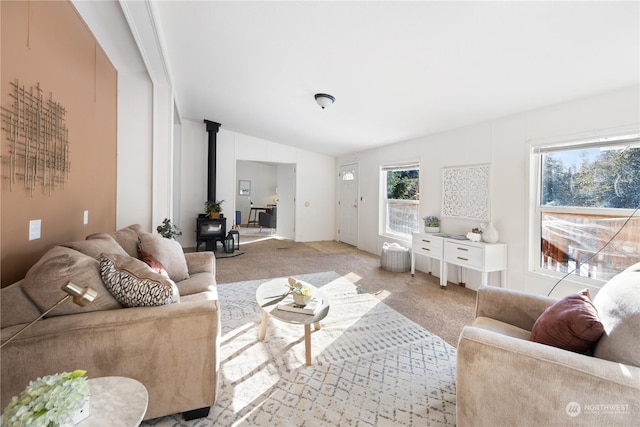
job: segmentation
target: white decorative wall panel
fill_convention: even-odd
[[[442,183],[443,187],[442,214],[443,217],[451,217],[472,219],[488,221],[490,217],[489,180],[490,164],[475,165],[456,167],[451,167],[443,168],[443,176]]]

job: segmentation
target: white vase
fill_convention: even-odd
[[[294,293],[293,294],[294,301],[296,305],[306,306],[310,301],[311,299],[311,295],[302,295]]]
[[[425,226],[424,229],[425,232],[428,233],[437,233],[441,230],[440,229],[439,227],[433,227]]]
[[[487,223],[489,224],[482,224],[483,231],[482,236],[483,241],[487,242],[488,243],[495,243],[497,242],[499,238],[499,234],[491,222]]]

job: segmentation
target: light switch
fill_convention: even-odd
[[[41,220],[39,219],[37,220],[30,220],[29,225],[29,240],[35,240],[40,238],[41,236]]]
[[[83,224],[86,225],[89,223],[89,211],[87,210],[84,211]]]

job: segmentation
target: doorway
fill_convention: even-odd
[[[296,175],[295,164],[268,162],[236,160],[236,193],[235,208],[239,213],[239,221],[235,221],[241,225],[241,232],[248,233],[258,236],[277,237],[295,240],[295,189]],[[257,222],[258,214],[255,210],[264,208],[270,211],[272,207],[276,207],[276,229],[265,229],[261,231]]]

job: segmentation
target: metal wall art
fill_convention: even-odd
[[[442,216],[472,219],[487,221],[490,219],[489,174],[490,169],[489,164],[482,164],[469,166],[443,168],[442,211]]]
[[[44,100],[39,84],[27,90],[16,81],[11,83],[11,93],[12,103],[8,108],[2,107],[2,128],[6,135],[7,145],[2,156],[6,174],[4,178],[9,180],[11,192],[18,181],[22,182],[27,191],[33,196],[34,191],[39,184],[42,188],[42,192],[50,194],[57,185],[63,186],[68,180],[70,169],[70,153],[68,137],[68,129],[65,124],[65,108],[59,103],[53,100],[50,92],[48,100]]]

